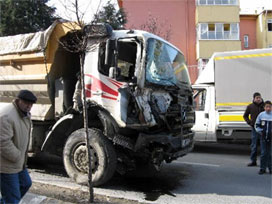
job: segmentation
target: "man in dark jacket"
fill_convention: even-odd
[[[251,162],[247,165],[250,166],[257,166],[257,148],[259,137],[254,127],[257,117],[263,110],[264,112],[264,105],[263,100],[260,93],[256,92],[253,96],[253,103],[249,104],[247,107],[245,112],[243,116],[248,125],[250,125],[252,129],[251,134],[251,157],[250,155]]]
[[[27,153],[31,131],[32,121],[31,123],[30,113],[33,103],[35,103],[37,99],[31,91],[25,90],[21,90],[18,95],[16,99],[10,104],[4,107],[0,107],[0,180],[1,196],[0,203],[10,203],[15,204],[19,203],[21,199],[26,193],[30,187],[32,182],[30,177],[26,168],[27,157]]]

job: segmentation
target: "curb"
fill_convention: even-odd
[[[63,201],[74,203],[88,203],[89,197],[89,190],[87,186],[77,184],[70,179],[67,175],[63,175],[58,173],[54,173],[42,171],[37,169],[29,169],[30,176],[32,179],[32,187],[30,188],[30,192],[36,194],[53,198]],[[111,203],[130,204],[149,203],[153,202],[146,201],[143,197],[144,197],[141,192],[136,192],[123,189],[107,187],[93,187],[94,193],[94,199],[96,203]]]
[[[35,194],[42,195],[44,195],[40,197],[51,197],[46,199],[48,199],[48,201],[45,200],[41,203],[52,203],[50,200],[52,198],[59,200],[61,204],[62,203],[68,202],[73,203],[89,203],[88,199],[89,195],[88,191],[81,189],[76,190],[66,187],[61,187],[56,185],[46,184],[34,181],[33,180],[32,186],[30,190],[30,192]],[[119,198],[105,195],[95,194],[94,192],[94,203],[107,203],[134,204],[138,204],[142,202],[140,202],[123,198]],[[57,204],[56,200],[53,202]]]

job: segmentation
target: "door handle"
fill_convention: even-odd
[[[205,118],[209,118],[209,113],[205,113]]]

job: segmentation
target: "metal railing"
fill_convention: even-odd
[[[222,32],[212,31],[208,31],[204,33],[201,33],[199,36],[200,41],[202,39],[209,40],[207,39],[216,40],[239,40],[239,33],[237,32],[226,31]]]
[[[197,0],[197,5],[239,5],[238,0]]]

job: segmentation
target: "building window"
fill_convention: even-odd
[[[239,24],[237,23],[224,24],[222,23],[200,23],[198,26],[198,38],[201,40],[239,40]]]
[[[249,39],[248,35],[244,35],[244,48],[248,48],[249,46]]]
[[[268,19],[267,21],[268,31],[272,31],[272,19]]]
[[[238,0],[197,0],[199,6],[200,5],[238,5]]]
[[[208,35],[209,39],[216,39],[215,34],[215,24],[208,24]]]

